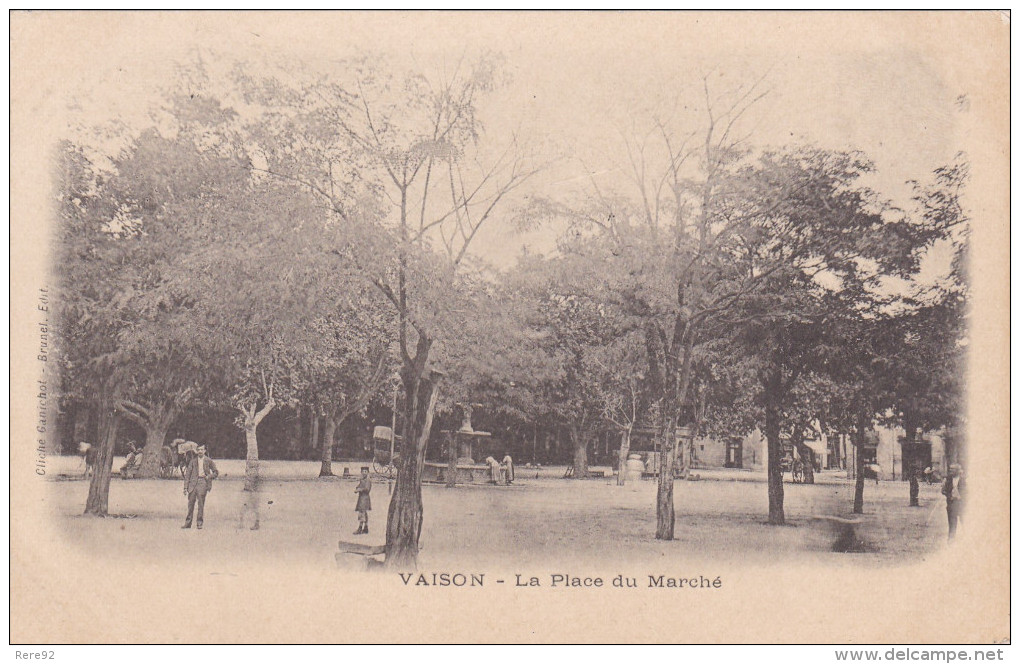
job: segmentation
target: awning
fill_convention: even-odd
[[[828,455],[828,450],[827,445],[824,441],[820,440],[807,440],[803,442],[815,453],[822,455]]]

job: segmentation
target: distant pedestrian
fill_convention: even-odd
[[[506,454],[502,462],[505,474],[505,478],[507,485],[512,484],[515,478],[515,470],[512,457],[508,454]]]
[[[964,495],[966,489],[962,468],[959,464],[952,464],[949,468],[949,475],[943,484],[942,493],[946,498],[946,505],[949,530],[947,538],[951,539],[955,536],[958,522],[962,521],[962,514]]]
[[[368,521],[368,513],[371,509],[370,490],[371,492],[372,484],[369,474],[369,469],[366,465],[361,468],[361,476],[355,491],[358,495],[355,509],[358,515],[359,525],[358,530],[352,534],[369,534]]]
[[[98,450],[94,445],[81,441],[78,446],[79,452],[83,458],[85,466],[84,477],[89,477],[94,474],[98,454]]]
[[[212,481],[218,477],[218,471],[214,462],[206,456],[206,445],[197,445],[196,455],[189,463],[184,478],[185,483],[184,492],[188,498],[188,510],[185,523],[182,528],[191,528],[196,505],[197,503],[197,529],[203,529],[204,507],[207,494],[212,489]]]
[[[910,473],[909,482],[909,486],[910,506],[919,506],[919,482],[918,478],[919,472],[915,467]]]

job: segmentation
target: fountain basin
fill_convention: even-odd
[[[458,461],[456,468],[457,477],[455,481],[459,484],[488,484],[490,480],[490,473],[489,466],[484,464],[464,463]],[[423,482],[446,483],[448,478],[449,466],[445,463],[425,461],[422,476]]]

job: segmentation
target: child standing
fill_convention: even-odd
[[[356,506],[356,510],[358,514],[359,525],[358,529],[354,534],[368,534],[368,512],[371,508],[370,493],[372,485],[368,467],[362,467],[360,480],[355,491],[358,495]]]

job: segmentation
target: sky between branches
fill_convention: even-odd
[[[609,188],[621,183],[627,162],[623,138],[646,134],[652,116],[673,118],[679,131],[704,120],[703,76],[708,75],[714,92],[759,80],[768,93],[741,121],[754,146],[773,147],[813,144],[831,148],[861,150],[876,162],[877,174],[867,183],[898,206],[909,207],[909,179],[923,180],[966,148],[958,127],[969,108],[968,89],[945,81],[943,62],[921,50],[881,41],[890,28],[884,17],[844,24],[835,17],[761,14],[476,14],[416,15],[400,14],[150,14],[84,15],[53,63],[77,63],[74,77],[46,95],[56,108],[51,126],[55,139],[68,132],[67,125],[121,123],[137,129],[150,122],[149,111],[199,57],[216,79],[238,63],[253,71],[274,73],[283,79],[336,70],[341,59],[380,53],[396,66],[432,73],[451,73],[486,50],[504,56],[510,82],[483,102],[480,113],[488,137],[501,140],[515,132],[542,157],[557,160],[530,183],[527,191],[553,198],[571,198],[594,182]],[[561,228],[547,227],[520,234],[497,222],[480,235],[473,252],[497,266],[508,266],[523,247],[536,251],[550,251]],[[926,265],[926,277],[936,279],[947,269],[949,252],[940,247]],[[66,21],[53,27],[54,39],[70,29]]]

